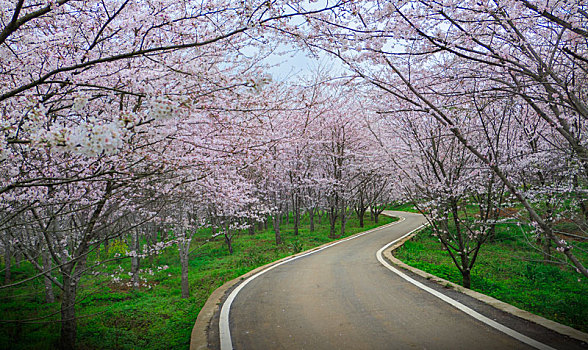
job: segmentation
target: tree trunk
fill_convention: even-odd
[[[331,206],[330,211],[328,217],[329,217],[330,231],[329,237],[332,238],[337,238],[335,231],[336,219],[337,221],[336,209],[332,207]]]
[[[254,222],[252,218],[249,222],[249,224],[248,231],[249,235],[254,235],[255,233],[255,220]]]
[[[282,216],[282,224],[286,226],[290,225],[289,224],[289,210],[288,201],[286,201],[284,213],[283,211]]]
[[[364,226],[364,218],[366,210],[366,208],[360,208],[358,212],[358,216],[359,222],[360,227],[363,228]]]
[[[464,269],[462,272],[462,283],[463,287],[470,289],[471,287],[471,271],[468,269]]]
[[[230,254],[233,254],[232,239],[232,237],[230,235],[226,230],[224,234],[226,244],[227,244],[228,249]]]
[[[355,205],[355,209],[356,213],[358,216],[359,223],[362,228],[364,227],[364,215],[367,208],[366,208],[364,203],[363,192],[360,192],[359,198],[357,204]]]
[[[309,215],[309,222],[310,220],[309,228],[310,232],[314,232],[315,230],[314,218],[315,214],[315,210],[313,209],[312,209],[308,211]]]
[[[46,275],[44,278],[45,298],[46,303],[51,303],[55,302],[55,299],[53,291],[53,285],[51,279],[46,276],[51,274],[51,269],[52,263],[50,255],[48,249],[43,249],[42,255],[43,269]]]
[[[14,255],[15,261],[15,265],[16,267],[20,267],[20,263],[22,259],[22,253],[21,253],[17,250]]]
[[[347,220],[345,202],[343,199],[341,202],[341,228],[340,232],[341,236],[344,236],[345,234],[346,222]]]
[[[582,198],[581,193],[580,191],[576,191],[577,195],[577,199],[579,203],[583,219],[585,225],[588,221],[588,201]],[[574,174],[574,187],[579,188],[578,180],[578,176]]]
[[[273,216],[273,222],[275,237],[275,241],[276,245],[280,245],[282,242],[280,231],[280,222],[278,214],[277,214]]]
[[[579,200],[580,202],[580,206],[583,218],[585,223],[588,222],[588,201],[584,200]]]
[[[296,237],[299,233],[300,213],[300,208],[298,196],[295,196],[294,202],[295,201],[293,209],[294,213],[294,234]]]
[[[139,236],[137,229],[136,231],[131,233],[131,249],[136,253],[131,258],[132,285],[134,290],[138,290],[140,285],[139,278],[139,267],[140,263],[138,255],[139,251],[139,243],[138,234]]]
[[[154,263],[155,254],[151,253],[150,252],[148,262],[151,267]],[[154,241],[152,241],[152,244],[148,247],[153,248],[154,248],[156,242]]]
[[[544,233],[542,233],[543,238],[542,241],[542,248],[543,258],[545,263],[550,263],[554,260],[553,259],[551,255],[551,243],[550,239],[548,235]]]
[[[63,273],[63,289],[61,301],[61,321],[60,348],[62,350],[71,350],[75,349],[75,345],[77,333],[77,326],[75,316],[75,306],[77,282],[71,273],[73,272],[71,267],[64,272]]]
[[[181,273],[181,298],[189,298],[190,293],[189,290],[189,282],[188,278],[189,266],[189,260],[188,256],[189,250],[189,243],[187,247],[180,247],[180,251]],[[232,248],[229,243],[229,250],[232,255]]]
[[[374,209],[373,205],[371,208],[370,206],[370,211],[373,216],[373,219],[374,223],[379,223],[379,216],[383,211],[383,209],[376,206]]]
[[[5,276],[4,280],[5,284],[9,284],[11,280],[11,252],[10,247],[9,245],[5,245],[4,255],[5,265]]]

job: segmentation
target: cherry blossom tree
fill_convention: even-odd
[[[2,1],[0,33],[0,71],[4,83],[0,89],[0,223],[3,234],[7,236],[4,250],[9,254],[13,248],[26,255],[42,276],[61,289],[62,318],[61,347],[68,350],[76,345],[75,300],[80,279],[89,268],[86,263],[88,254],[126,230],[112,230],[115,225],[121,225],[134,232],[133,251],[137,255],[138,226],[157,214],[157,203],[166,203],[170,195],[184,183],[199,180],[197,176],[185,176],[187,168],[202,176],[217,162],[248,148],[238,141],[246,129],[229,127],[237,123],[231,117],[242,112],[250,112],[268,80],[258,62],[273,46],[263,38],[264,27],[304,13],[325,11],[332,6],[307,11],[297,1],[245,3],[210,1],[193,4],[184,2],[115,0],[102,2],[86,1],[29,2],[24,0]],[[225,228],[234,232],[248,214],[244,207],[254,204],[236,190],[221,197],[227,202],[235,194],[235,208],[227,208],[219,199],[215,203]],[[52,269],[61,275],[61,281],[40,264],[32,252],[42,243],[51,255]],[[138,259],[135,255],[133,271],[138,268]],[[242,132],[228,137],[229,130]],[[214,139],[222,130],[226,137]],[[248,188],[243,181],[236,188]],[[146,212],[137,218],[136,211]]]
[[[399,159],[395,162],[400,165],[399,182],[402,186],[402,193],[411,200],[427,219],[432,229],[462,275],[464,288],[471,288],[471,272],[484,243],[493,237],[496,223],[498,222],[505,195],[505,187],[492,173],[486,170],[474,156],[432,118],[406,118],[389,124],[394,126],[386,133],[395,135],[395,142],[402,142],[394,146],[398,149],[404,149],[403,154],[404,159]],[[475,131],[478,125],[473,121],[467,131]]]
[[[572,172],[568,178],[577,178],[577,196],[584,197],[582,187],[587,182],[584,120],[587,115],[585,90],[586,78],[586,7],[582,2],[506,1],[473,2],[435,1],[405,1],[398,3],[371,1],[351,3],[332,12],[309,16],[306,28],[286,31],[303,45],[325,50],[338,57],[359,76],[387,94],[389,110],[412,112],[416,119],[426,114],[436,119],[440,125],[499,179],[528,212],[531,220],[537,228],[569,261],[579,272],[588,277],[588,271],[573,253],[573,246],[556,235],[551,224],[543,218],[531,194],[521,188],[512,165],[520,165],[525,162],[501,162],[492,156],[491,141],[479,144],[461,123],[466,115],[486,117],[492,115],[493,104],[513,101],[525,111],[521,118],[539,119],[548,127],[536,129],[536,137],[557,140],[564,148],[553,147],[546,158],[557,159],[564,150],[568,165],[558,168],[559,175]],[[520,144],[519,157],[531,159],[539,154],[527,152],[527,145]],[[556,191],[560,194],[569,193],[567,185]],[[529,124],[524,122],[511,125],[517,129]],[[541,188],[553,187],[551,183]]]

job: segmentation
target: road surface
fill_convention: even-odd
[[[228,312],[231,345],[235,349],[532,349],[534,348],[481,322],[401,278],[382,265],[376,258],[376,252],[385,245],[423,224],[424,220],[421,215],[406,213],[394,213],[406,217],[403,221],[383,229],[349,240],[315,253],[278,266],[249,281],[234,295],[229,307],[223,306]],[[549,335],[548,344],[555,348],[577,348],[577,344],[561,342]],[[533,325],[535,334],[541,334],[542,330]],[[521,324],[517,328],[524,329],[529,325]],[[509,319],[510,325],[518,320]]]

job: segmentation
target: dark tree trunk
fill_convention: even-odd
[[[471,271],[468,269],[464,269],[462,272],[462,283],[463,287],[470,289],[471,287]]]
[[[84,230],[84,237],[89,239],[83,239],[77,248],[72,250],[72,260],[60,267],[62,278],[62,285],[63,289],[61,297],[61,323],[60,348],[69,350],[75,348],[77,332],[77,324],[75,314],[75,306],[77,290],[77,285],[85,272],[87,261],[87,255],[91,247],[89,244],[91,238],[95,238],[94,233],[94,228],[99,219],[105,204],[112,191],[112,183],[107,183],[105,192],[102,199],[98,202]]]
[[[542,241],[542,251],[544,262],[549,263],[553,261],[553,260],[551,252],[551,243],[550,239],[548,235],[544,233],[542,233],[543,238]]]
[[[289,224],[289,210],[288,201],[286,201],[285,209],[283,213],[282,214],[282,224],[286,226],[290,225]]]
[[[151,253],[150,252],[148,259],[149,257],[149,265],[153,265],[154,263],[155,254]],[[154,247],[155,246],[155,242],[154,244],[150,247]]]
[[[5,284],[9,284],[11,280],[11,250],[9,245],[5,245],[4,255],[5,265],[5,271],[4,282]]]
[[[584,221],[587,222],[588,222],[588,201],[582,200],[580,200],[580,207]]]
[[[230,254],[233,254],[232,239],[231,235],[229,234],[225,231],[224,235],[226,244],[227,244],[228,249]]]
[[[582,215],[584,220],[584,224],[588,223],[588,201],[583,198],[582,197],[580,193],[582,192],[578,191],[577,192],[577,199],[579,203]],[[574,184],[576,188],[579,188],[578,179],[577,175],[575,175],[574,178]]]
[[[71,350],[75,349],[75,346],[77,334],[77,326],[75,316],[75,306],[77,282],[72,275],[73,269],[71,266],[63,274],[63,288],[61,304],[61,321],[60,348],[62,350]]]
[[[51,303],[55,302],[55,299],[53,291],[53,284],[51,280],[47,275],[51,275],[51,267],[52,263],[50,255],[48,249],[44,249],[42,253],[43,270],[46,275],[44,278],[45,298],[46,303]]]
[[[315,230],[315,225],[314,221],[315,211],[314,209],[310,209],[308,212],[309,216],[309,222],[310,220],[309,227],[310,232],[314,232]]]
[[[254,235],[255,233],[255,222],[251,219],[249,223],[248,231],[249,235]]]
[[[299,234],[300,214],[300,205],[299,201],[298,196],[295,196],[295,200],[293,211],[294,209],[294,235],[298,236],[297,235]]]
[[[146,228],[147,231],[148,229],[150,240],[150,248],[154,248],[155,246],[158,242],[158,233],[155,226],[150,224]],[[149,254],[149,264],[152,265],[154,264],[155,254]]]
[[[364,227],[364,222],[365,214],[367,210],[367,208],[360,204],[360,205],[357,206],[355,211],[358,217],[359,223],[362,228]]]
[[[22,253],[21,253],[17,250],[14,255],[15,262],[15,266],[18,267],[20,267],[20,263],[22,259]]]
[[[358,201],[355,206],[355,211],[358,217],[359,223],[362,228],[364,227],[364,216],[367,209],[367,208],[364,203],[365,203],[363,196],[363,192],[360,192],[359,198]]]
[[[138,255],[139,251],[139,239],[137,229],[136,231],[131,233],[131,248],[136,254],[132,256],[131,261],[132,284],[134,290],[138,290],[140,285],[139,278],[139,273],[140,263]]]
[[[332,207],[331,207],[329,211],[328,218],[329,216],[330,232],[329,237],[332,238],[337,238],[335,227],[337,219],[336,209]]]
[[[280,245],[282,242],[280,231],[280,222],[278,214],[276,214],[273,218],[273,222],[275,237],[275,241],[276,245]]]
[[[343,199],[341,202],[341,228],[340,232],[341,236],[344,236],[345,234],[346,222],[347,221],[345,201]]]

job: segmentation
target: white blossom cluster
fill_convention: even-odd
[[[66,147],[72,150],[76,150],[86,155],[92,156],[103,153],[108,154],[113,154],[123,146],[123,135],[122,126],[117,122],[111,122],[109,123],[85,123],[72,130],[71,133],[65,136]]]
[[[256,91],[254,92],[260,93],[267,84],[271,83],[272,80],[271,75],[264,74],[255,78],[249,79],[248,84]]]
[[[149,104],[150,108],[149,115],[155,119],[161,120],[164,119],[168,119],[172,118],[177,107],[176,103],[166,98],[159,97],[150,101]]]
[[[39,128],[32,134],[31,138],[33,142],[50,146],[58,150],[80,153],[89,156],[94,156],[102,154],[113,154],[123,147],[124,139],[124,131],[121,122],[107,122],[91,119],[72,128],[59,125],[53,125],[47,130]]]
[[[8,159],[12,153],[11,152],[10,148],[8,148],[8,144],[5,136],[4,133],[0,133],[0,161],[2,161]]]
[[[150,268],[140,269],[138,270],[137,275],[140,282],[133,282],[131,279],[130,281],[126,278],[121,277],[127,275],[132,279],[134,273],[130,271],[125,273],[124,269],[119,265],[115,272],[108,275],[111,279],[111,283],[122,285],[129,287],[146,287],[151,290],[152,286],[144,275],[154,276],[157,273],[161,273],[169,269],[168,265],[159,266],[155,269]],[[94,273],[95,276],[98,273]],[[168,276],[172,276],[169,273]]]
[[[88,103],[89,99],[85,96],[79,96],[74,99],[71,109],[75,112],[80,112]]]

